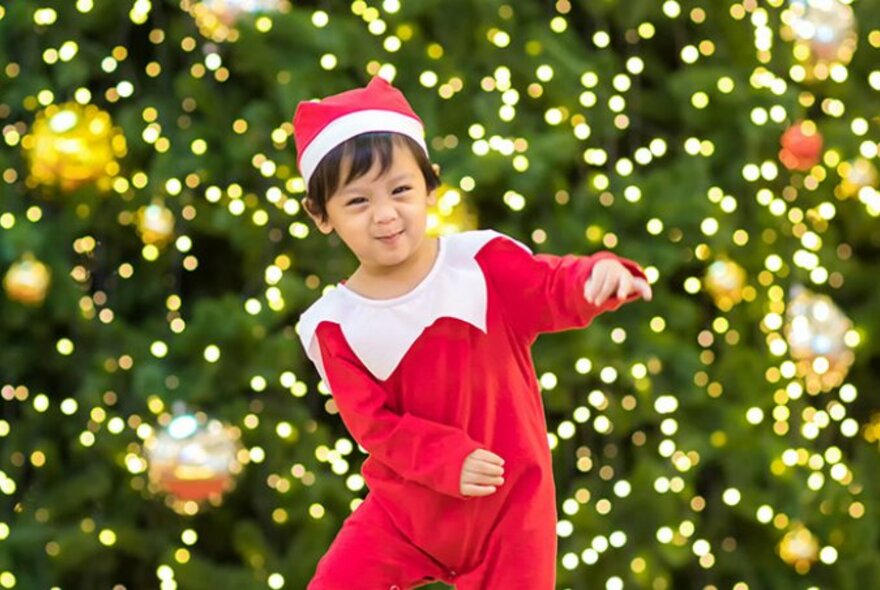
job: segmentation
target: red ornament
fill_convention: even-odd
[[[801,121],[788,128],[781,137],[781,144],[782,148],[779,153],[779,158],[783,165],[790,170],[807,171],[820,162],[823,144],[823,138],[813,121]]]
[[[220,496],[230,488],[231,476],[218,476],[201,479],[197,477],[189,480],[180,478],[178,474],[165,473],[161,476],[158,483],[164,490],[182,500],[189,500],[200,502],[216,496]]]

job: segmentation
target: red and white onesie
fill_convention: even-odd
[[[369,454],[361,470],[369,491],[365,501],[347,518],[308,586],[309,590],[408,589],[440,579],[460,590],[552,590],[555,586],[557,516],[554,481],[543,406],[530,349],[538,334],[587,326],[601,312],[617,309],[625,301],[612,297],[599,307],[586,301],[582,292],[596,261],[610,257],[622,262],[634,276],[645,278],[638,264],[605,251],[591,256],[533,255],[525,246],[497,232],[485,230],[440,237],[439,252],[430,273],[410,292],[394,299],[370,300],[339,284],[303,313],[298,328],[304,347],[331,392],[344,423],[353,437]],[[462,497],[459,487],[463,460],[480,447],[504,458],[504,482],[492,496]]]

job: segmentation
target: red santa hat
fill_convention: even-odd
[[[413,110],[402,93],[383,78],[375,76],[365,88],[357,88],[327,97],[319,101],[303,101],[298,104],[293,121],[297,153],[297,163],[306,185],[320,162],[334,148],[354,136],[369,132],[395,132],[412,138],[428,153],[425,141],[423,123]]]

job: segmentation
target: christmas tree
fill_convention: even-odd
[[[481,227],[502,230],[539,252],[588,254],[606,248],[644,265],[655,297],[598,318],[588,329],[543,337],[534,349],[554,463],[558,500],[558,588],[665,589],[861,588],[877,577],[880,414],[878,356],[880,197],[877,188],[880,3],[876,0],[649,1],[645,0],[294,2],[283,0],[30,1],[0,3],[0,275],[0,589],[303,589],[341,524],[367,493],[359,469],[365,453],[344,429],[332,398],[303,353],[295,331],[299,314],[357,265],[340,241],[317,234],[299,205],[305,188],[295,164],[292,118],[296,103],[362,85],[378,74],[402,89],[424,121],[444,185],[430,224],[435,235]]]

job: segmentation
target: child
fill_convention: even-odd
[[[434,203],[439,171],[429,163],[422,125],[401,92],[377,76],[367,86],[298,105],[294,121],[299,166],[308,188],[303,204],[322,234],[336,233],[361,263],[352,276],[319,299],[302,315],[298,328],[303,345],[334,398],[344,424],[369,455],[361,469],[370,493],[344,523],[308,586],[309,590],[403,590],[441,580],[460,590],[552,590],[555,585],[557,516],[554,483],[542,401],[529,350],[538,334],[587,326],[593,317],[640,296],[649,301],[652,292],[639,265],[605,251],[589,257],[534,255],[520,243],[494,231],[476,231],[438,238],[425,237],[427,207]]]

